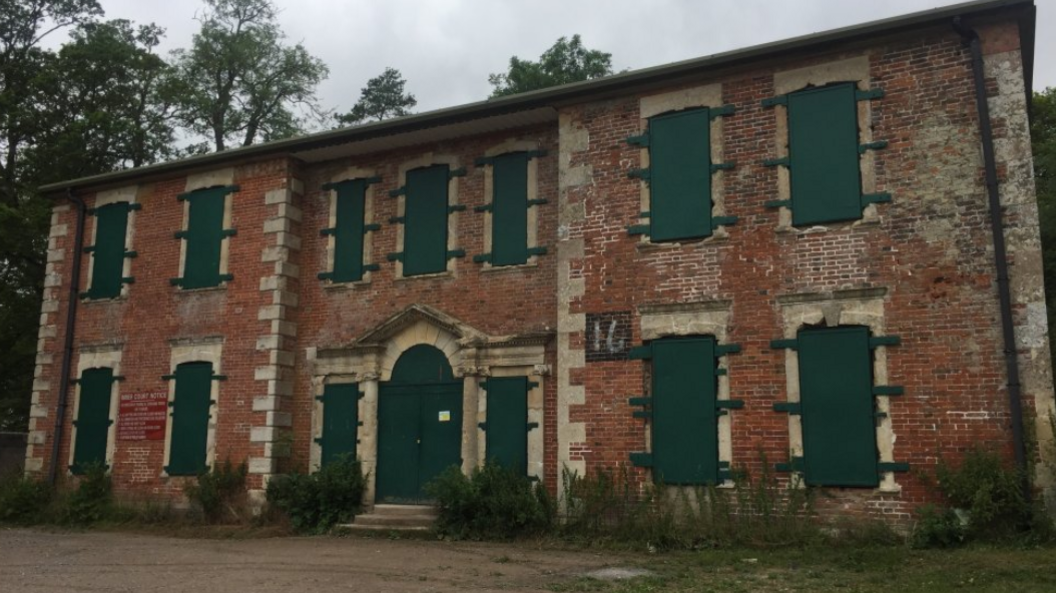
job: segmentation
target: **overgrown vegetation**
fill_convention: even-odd
[[[487,463],[481,468],[476,468],[469,477],[464,475],[458,467],[452,466],[426,487],[427,493],[436,500],[439,510],[436,529],[440,534],[457,539],[510,539],[516,537],[546,533],[554,523],[555,503],[545,488],[536,486],[525,476],[497,464]]]
[[[360,463],[348,456],[343,456],[326,464],[318,471],[309,475],[295,473],[274,478],[269,482],[266,493],[269,506],[286,516],[295,530],[304,533],[325,533],[337,524],[348,523],[361,509],[365,480]]]
[[[944,460],[938,464],[935,477],[935,486],[946,502],[945,506],[927,505],[918,510],[918,518],[911,541],[915,547],[950,547],[971,541],[1052,540],[1052,525],[1042,509],[1033,507],[1026,499],[1022,490],[1022,475],[996,451],[978,446],[966,453],[956,466]]]
[[[694,549],[703,547],[799,545],[822,539],[822,532],[813,514],[813,490],[793,485],[787,488],[765,469],[768,465],[763,459],[763,475],[755,479],[736,472],[733,488],[660,486],[649,483],[639,484],[624,466],[617,473],[599,469],[586,478],[565,470],[563,478],[565,509],[560,535],[570,539],[585,541],[609,541],[645,545],[651,549]]]
[[[16,474],[11,474],[0,480],[0,523],[20,525],[30,525],[42,522],[52,497],[52,489],[45,481]]]
[[[106,468],[103,464],[95,464],[86,468],[84,472],[77,481],[76,487],[67,493],[57,513],[61,518],[63,523],[85,525],[101,521],[109,517],[113,506],[112,483]]]
[[[217,464],[210,470],[205,471],[198,475],[196,482],[190,482],[185,486],[184,491],[188,498],[202,513],[205,520],[210,523],[229,522],[243,522],[248,514],[247,496],[245,484],[247,472],[245,461],[235,467],[228,458],[223,464]]]

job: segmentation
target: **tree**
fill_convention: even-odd
[[[191,131],[209,139],[217,151],[225,150],[231,140],[245,147],[259,140],[273,140],[302,133],[304,120],[294,110],[300,108],[318,116],[320,112],[315,92],[317,85],[328,76],[328,68],[299,44],[290,47],[283,44],[285,38],[276,21],[276,9],[270,0],[205,0],[208,9],[201,18],[201,30],[194,36],[191,50],[176,50],[173,54],[177,69],[168,86],[168,94],[177,103],[180,120]]]
[[[44,270],[49,205],[32,192],[36,179],[26,174],[24,163],[26,147],[34,145],[52,116],[39,108],[39,100],[42,96],[38,81],[41,72],[52,65],[57,56],[41,46],[42,40],[55,31],[91,20],[102,12],[95,0],[0,0],[0,230],[0,382],[0,430],[24,430],[27,425]]]
[[[1032,109],[1031,137],[1039,215],[1050,337],[1050,344],[1056,344],[1056,336],[1053,332],[1056,327],[1056,88],[1048,88],[1044,91],[1033,94]],[[1051,346],[1054,364],[1056,364],[1056,348]]]
[[[576,34],[569,40],[564,37],[559,38],[555,44],[541,55],[539,61],[522,60],[514,56],[510,58],[509,69],[505,74],[489,74],[489,83],[495,87],[490,97],[500,97],[568,83],[598,78],[613,74],[610,53],[586,49],[582,44],[580,36]]]
[[[367,84],[361,91],[360,99],[347,114],[339,115],[336,118],[339,123],[345,125],[354,125],[370,119],[378,121],[385,119],[407,115],[411,113],[410,109],[416,106],[417,101],[413,95],[404,93],[405,82],[400,72],[388,66],[380,76],[370,79]]]
[[[0,415],[0,429],[24,430],[27,424],[36,349],[51,202],[36,193],[36,188],[45,183],[153,162],[169,154],[173,130],[166,120],[166,106],[158,101],[159,82],[168,67],[153,51],[163,31],[154,25],[135,27],[127,21],[95,22],[102,12],[93,0],[0,0],[0,185]],[[55,52],[40,43],[53,31],[72,27],[71,41]]]

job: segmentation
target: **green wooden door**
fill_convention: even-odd
[[[427,502],[424,487],[450,465],[461,465],[462,407],[462,383],[455,379],[444,354],[432,346],[420,345],[407,350],[395,364],[391,381],[380,384],[378,414],[378,458],[376,496],[377,502],[412,504]]]
[[[716,404],[715,339],[703,338],[672,338],[653,342],[653,432],[654,478],[659,482],[671,484],[695,484],[716,483],[718,479],[718,448]]]

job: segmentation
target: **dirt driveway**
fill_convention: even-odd
[[[184,539],[121,533],[66,533],[0,528],[0,593],[80,591],[271,593],[351,591],[365,592],[538,591],[577,579],[586,572],[609,566],[621,565],[619,556],[580,552],[536,550],[520,545],[461,543],[430,541],[322,537],[237,540]]]

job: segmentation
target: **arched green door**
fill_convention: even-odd
[[[378,414],[378,457],[376,491],[376,502],[414,504],[428,501],[423,487],[450,465],[461,465],[462,409],[462,382],[455,379],[451,367],[442,351],[428,345],[417,345],[404,352],[395,364],[390,381],[380,384]]]

